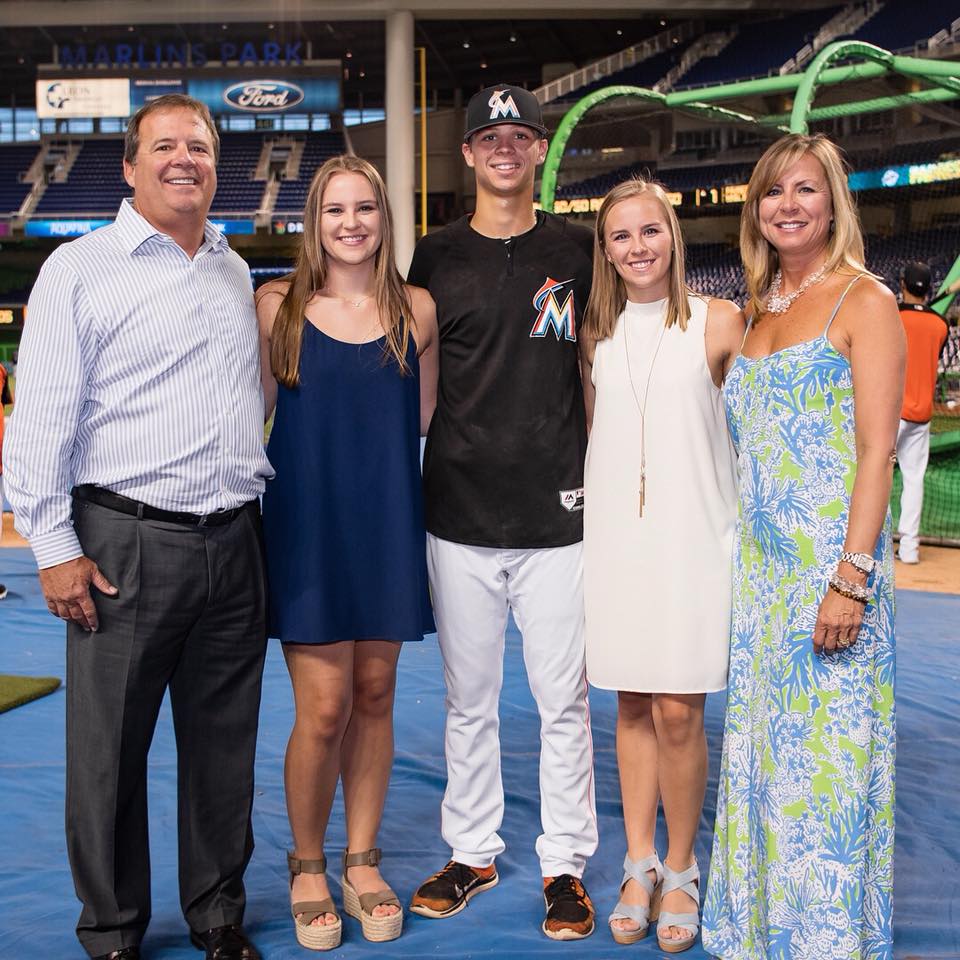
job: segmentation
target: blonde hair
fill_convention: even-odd
[[[858,213],[847,181],[848,165],[839,147],[823,135],[790,134],[778,140],[767,149],[756,165],[750,179],[740,224],[740,247],[748,295],[747,312],[757,316],[764,311],[764,299],[779,265],[779,257],[775,248],[761,233],[759,217],[760,202],[787,169],[808,153],[817,159],[823,169],[830,194],[833,216],[833,226],[828,240],[825,272],[830,273],[842,264],[856,273],[869,273],[864,264],[864,245]]]
[[[678,219],[662,184],[643,178],[632,178],[616,186],[604,197],[598,215],[594,242],[592,287],[585,311],[584,330],[586,335],[596,340],[608,339],[613,334],[617,319],[625,306],[627,298],[625,283],[605,254],[604,233],[608,215],[615,205],[625,200],[641,196],[649,196],[659,202],[671,235],[673,249],[670,269],[665,324],[667,328],[679,323],[680,330],[686,330],[690,315],[690,309],[687,297],[691,292],[685,281],[685,250]]]
[[[375,255],[375,296],[380,322],[385,334],[385,359],[393,358],[403,374],[409,372],[406,355],[410,340],[412,309],[400,275],[394,263],[392,218],[383,179],[369,162],[353,155],[342,155],[327,160],[317,171],[311,183],[305,205],[302,239],[293,271],[282,279],[288,284],[274,321],[270,357],[273,374],[280,383],[291,389],[300,384],[299,368],[306,306],[315,294],[324,288],[327,278],[326,256],[320,240],[320,219],[323,194],[332,177],[342,173],[362,174],[372,187],[380,214],[381,228],[381,243]]]

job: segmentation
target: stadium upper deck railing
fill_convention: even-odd
[[[552,140],[544,163],[539,202],[544,210],[553,211],[560,165],[566,146],[575,127],[591,109],[608,100],[619,97],[632,97],[646,100],[667,108],[682,108],[710,120],[753,124],[791,133],[807,133],[811,121],[960,99],[960,66],[958,62],[896,55],[872,44],[854,40],[845,40],[827,44],[800,73],[766,77],[703,88],[662,93],[646,88],[624,85],[613,85],[587,94],[564,115]],[[930,87],[905,93],[814,108],[813,104],[818,87],[877,78],[891,73],[930,83]],[[791,113],[762,115],[723,106],[718,102],[779,93],[795,91]],[[960,276],[960,259],[959,255],[945,277],[941,291]],[[940,313],[945,313],[953,295],[942,295],[930,305]],[[860,61],[831,66],[837,60]]]
[[[702,25],[697,20],[686,23],[682,23],[654,35],[628,48],[596,61],[580,69],[550,81],[533,91],[539,102],[545,104],[570,94],[596,81],[601,80],[619,71],[636,65],[697,35]]]

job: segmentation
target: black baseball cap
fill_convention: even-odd
[[[527,126],[537,131],[541,137],[546,136],[547,130],[543,123],[540,105],[534,94],[524,88],[509,84],[498,84],[483,89],[472,97],[468,103],[466,114],[466,127],[463,139],[465,143],[476,132],[487,127],[505,123],[512,123]]]
[[[902,272],[902,279],[904,286],[909,293],[915,296],[925,296],[929,293],[931,286],[931,270],[925,263],[914,261],[906,264]]]

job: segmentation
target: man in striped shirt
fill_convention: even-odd
[[[67,622],[67,843],[76,890],[83,906],[76,933],[89,955],[100,960],[136,960],[150,914],[146,786],[147,755],[162,697],[169,690],[178,746],[180,895],[192,942],[218,960],[254,960],[260,956],[241,929],[245,901],[243,875],[253,847],[250,817],[260,684],[265,646],[265,577],[262,562],[258,497],[272,471],[262,448],[263,407],[257,349],[257,327],[249,271],[206,217],[216,189],[219,137],[207,108],[180,95],[155,99],[131,118],[125,140],[124,174],[135,195],[122,203],[115,223],[58,248],[46,261],[30,296],[18,371],[18,401],[5,446],[6,489],[20,530],[33,548],[48,609]]]

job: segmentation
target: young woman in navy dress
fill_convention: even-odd
[[[261,288],[257,297],[266,413],[277,412],[267,452],[278,474],[264,496],[264,525],[270,587],[271,635],[280,638],[293,686],[296,713],[285,761],[285,784],[294,848],[289,857],[292,905],[298,942],[314,949],[332,949],[340,943],[342,926],[325,878],[324,838],[338,779],[342,780],[347,834],[342,883],[345,911],[360,920],[367,940],[391,940],[402,928],[401,904],[379,875],[376,841],[393,758],[392,714],[397,660],[402,642],[419,640],[434,628],[428,595],[418,440],[432,415],[437,377],[435,305],[425,290],[405,286],[394,264],[391,217],[382,180],[372,165],[352,155],[329,159],[315,174],[306,203],[302,244],[293,273]]]

